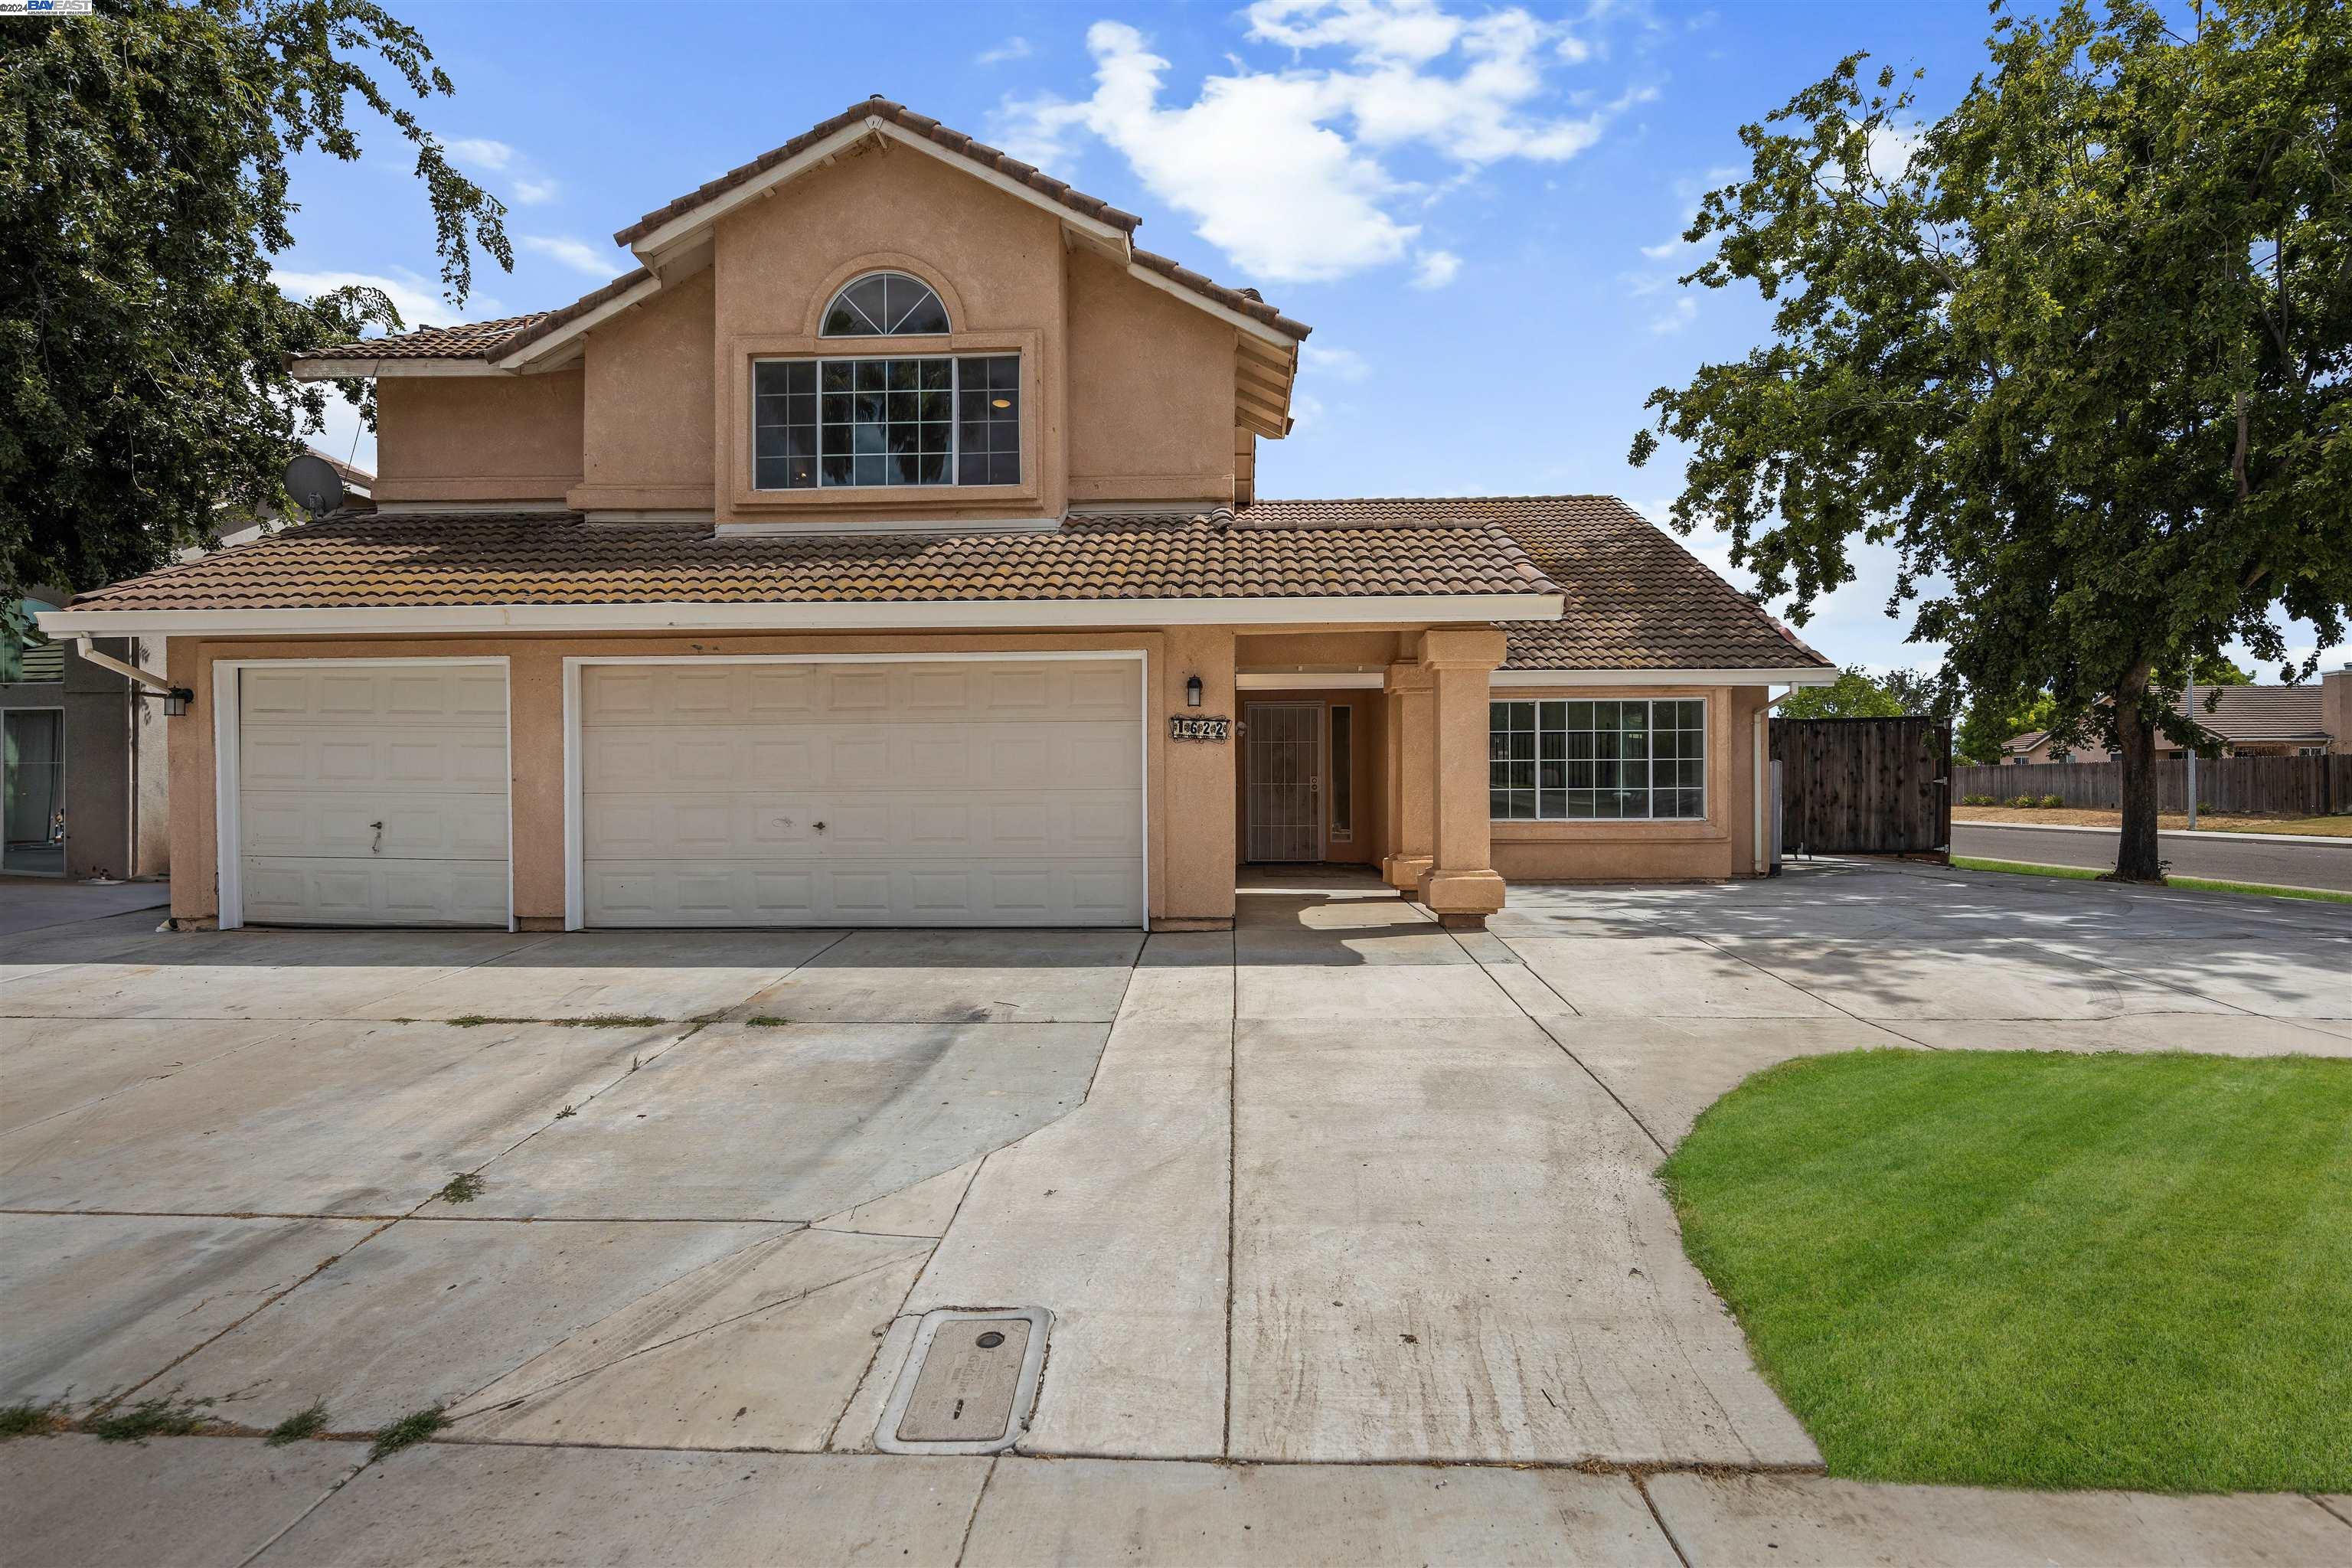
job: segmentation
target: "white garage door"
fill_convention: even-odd
[[[580,846],[584,921],[591,925],[1139,925],[1143,920],[1140,662],[1132,658],[1004,661],[586,665],[580,670]]]
[[[238,848],[244,919],[251,922],[316,925],[508,925],[509,913],[507,686],[503,666],[351,666],[243,668],[239,678]]]

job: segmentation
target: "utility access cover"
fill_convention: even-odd
[[[1041,1308],[987,1310],[940,1310],[925,1315],[875,1436],[877,1447],[886,1452],[944,1454],[994,1452],[1011,1447],[1026,1426],[1042,1369],[1050,1314]]]

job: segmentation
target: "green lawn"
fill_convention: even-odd
[[[1832,1475],[1861,1479],[2056,1488],[2352,1490],[2352,1059],[1891,1049],[1800,1059],[1760,1073],[1707,1110],[1664,1169],[1692,1257],[1740,1318],[1760,1365],[1822,1447]]]

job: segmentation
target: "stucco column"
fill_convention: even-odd
[[[1486,916],[1505,905],[1505,883],[1491,865],[1488,751],[1490,677],[1506,657],[1506,635],[1492,629],[1446,629],[1423,634],[1421,661],[1432,679],[1431,754],[1428,774],[1433,827],[1433,862],[1419,879],[1418,898],[1449,927],[1481,928]]]
[[[510,845],[516,929],[524,931],[561,931],[565,924],[567,868],[565,839],[563,669],[560,648],[537,643],[520,643],[509,653]]]
[[[1433,823],[1431,805],[1431,723],[1432,698],[1430,671],[1417,663],[1393,663],[1386,668],[1386,774],[1383,876],[1391,886],[1407,892],[1417,892],[1421,877],[1432,865]]]
[[[1230,626],[1170,627],[1154,662],[1155,690],[1147,694],[1152,746],[1158,758],[1150,800],[1151,862],[1150,927],[1155,932],[1231,929],[1235,909],[1238,738],[1221,742],[1176,742],[1170,739],[1168,721],[1171,715],[1237,716],[1234,636]],[[1193,710],[1186,701],[1186,683],[1196,675],[1202,683],[1202,706]]]

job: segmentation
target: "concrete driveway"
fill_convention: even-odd
[[[1682,1248],[1652,1169],[1707,1101],[1782,1057],[1869,1047],[2352,1052],[2352,910],[1886,867],[1821,865],[1770,883],[1656,889],[1519,889],[1490,932],[1458,937],[1361,878],[1253,879],[1234,933],[723,932],[570,935],[155,931],[151,912],[21,931],[0,952],[0,1401],[207,1400],[213,1418],[256,1433],[317,1402],[348,1437],[430,1405],[452,1417],[438,1441],[351,1473],[363,1446],[184,1438],[129,1449],[68,1436],[0,1446],[0,1530],[47,1561],[890,1561],[1677,1558],[1959,1561],[2095,1542],[2106,1554],[2322,1560],[2352,1545],[2352,1526],[2300,1498],[2070,1506],[1833,1484]],[[875,1432],[925,1311],[1035,1305],[1054,1314],[1043,1386],[1017,1456],[956,1459],[876,1455]]]

